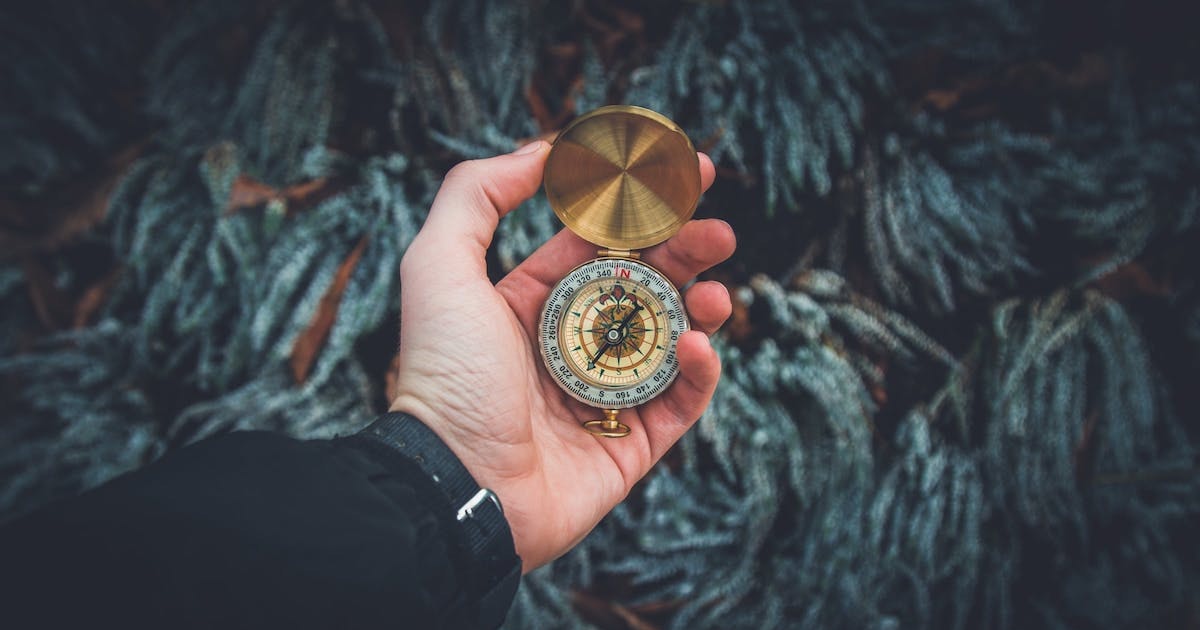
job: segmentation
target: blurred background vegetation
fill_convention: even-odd
[[[577,550],[525,579],[507,628],[1200,628],[1200,481],[1195,450],[1200,431],[1200,177],[1200,43],[1196,5],[1179,2],[945,0],[443,1],[139,1],[115,3],[19,2],[0,10],[0,392],[0,519],[97,484],[204,436],[250,427],[320,438],[354,431],[385,407],[399,309],[397,265],[446,169],[459,160],[509,151],[534,137],[550,138],[577,114],[610,102],[644,105],[671,115],[718,164],[718,179],[697,213],[729,220],[739,235],[739,253],[706,277],[728,283],[736,302],[732,320],[716,338],[726,375],[700,425]],[[503,221],[488,262],[497,279],[560,228],[540,195]]]

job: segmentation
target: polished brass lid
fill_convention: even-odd
[[[636,106],[607,106],[592,111],[577,118],[557,136],[547,160],[544,173],[544,182],[549,202],[559,219],[572,231],[589,242],[611,249],[628,250],[640,249],[665,241],[677,232],[693,215],[701,193],[698,158],[692,143],[679,126],[661,114]]]

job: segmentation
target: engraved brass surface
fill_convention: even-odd
[[[698,159],[691,141],[679,126],[661,114],[635,106],[607,106],[580,116],[561,132],[555,141],[545,166],[544,183],[550,204],[564,225],[589,242],[611,249],[630,250],[648,247],[666,240],[676,233],[693,215],[700,196],[700,179]]]

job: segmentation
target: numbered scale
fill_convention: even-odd
[[[561,387],[575,399],[602,410],[605,417],[583,423],[586,430],[603,437],[624,437],[631,428],[617,419],[619,410],[643,404],[662,393],[678,375],[676,343],[689,326],[680,292],[661,272],[641,261],[636,250],[658,244],[673,236],[693,215],[700,195],[699,163],[691,141],[675,123],[659,113],[633,106],[608,106],[579,117],[559,134],[546,161],[544,181],[548,199],[559,219],[578,236],[601,247],[595,258],[573,269],[553,288],[540,316],[539,344],[547,369]]]

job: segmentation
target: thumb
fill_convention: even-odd
[[[486,159],[465,161],[452,168],[445,177],[418,238],[426,239],[431,248],[439,252],[443,260],[483,267],[485,254],[500,219],[535,193],[541,183],[544,165],[550,145],[540,139],[509,154]]]

